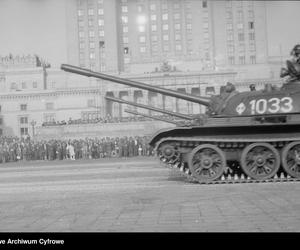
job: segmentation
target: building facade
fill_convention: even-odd
[[[207,96],[220,93],[224,84],[229,81],[235,84],[240,91],[248,90],[250,84],[255,83],[259,90],[265,83],[282,84],[278,76],[281,65],[277,58],[268,57],[266,14],[266,3],[262,1],[210,1],[188,0],[66,0],[65,4],[66,22],[67,63],[118,76],[195,95]],[[187,114],[197,114],[205,112],[205,107],[189,102],[147,91],[132,88],[110,82],[80,76],[64,72],[57,68],[52,68],[40,62],[37,56],[10,56],[0,57],[0,133],[6,135],[34,135],[34,130],[44,122],[74,119],[90,119],[107,116],[118,117],[130,116],[124,110],[126,106],[104,100],[107,95]],[[140,112],[150,112],[133,108]]]

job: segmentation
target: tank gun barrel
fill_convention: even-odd
[[[180,125],[177,122],[162,118],[158,117],[154,117],[149,115],[137,112],[126,109],[127,110],[123,110],[127,113],[131,113],[130,114],[142,116],[147,117],[152,119],[161,121],[177,125]]]
[[[126,100],[113,97],[109,96],[106,96],[105,99],[111,101],[121,103],[133,106],[158,112],[167,114],[173,116],[178,117],[182,119],[193,120],[194,118],[188,115],[180,114],[176,112],[166,110],[150,106],[138,103],[127,101]]]
[[[125,85],[141,89],[150,91],[164,95],[173,97],[200,104],[204,105],[205,106],[210,106],[211,101],[210,100],[210,99],[206,97],[196,96],[180,92],[163,88],[162,87],[154,86],[147,84],[127,79],[113,76],[97,72],[92,71],[90,70],[67,64],[62,64],[61,69],[65,71],[89,77],[93,77]]]

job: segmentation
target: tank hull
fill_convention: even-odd
[[[233,182],[239,182],[246,179],[248,182],[273,181],[274,179],[284,181],[300,180],[300,122],[296,122],[292,124],[273,124],[249,125],[243,124],[228,126],[221,125],[209,126],[180,127],[162,130],[155,134],[150,141],[150,145],[154,147],[156,154],[162,162],[168,167],[177,169],[189,178],[200,183]]]

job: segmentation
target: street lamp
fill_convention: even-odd
[[[32,120],[30,124],[31,124],[32,128],[32,137],[36,136],[35,135],[35,133],[34,128],[35,130],[36,121]]]

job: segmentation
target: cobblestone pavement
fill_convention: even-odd
[[[0,231],[5,232],[143,232],[208,232],[275,232],[300,231],[300,182],[280,183],[199,185],[192,183],[163,167],[153,158],[132,158],[130,159],[113,159],[78,161],[63,161],[0,164]]]

